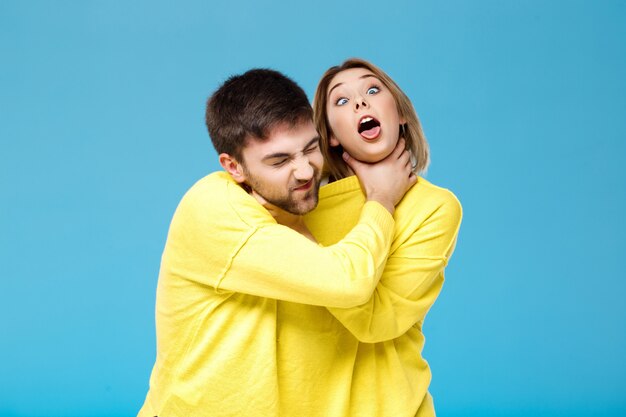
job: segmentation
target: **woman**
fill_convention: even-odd
[[[454,249],[461,218],[461,205],[450,191],[437,187],[420,177],[395,208],[396,231],[385,269],[375,292],[366,303],[356,308],[327,308],[280,303],[278,313],[289,319],[279,328],[278,354],[297,342],[308,347],[300,352],[300,359],[278,366],[285,383],[280,386],[284,415],[363,416],[435,416],[433,401],[428,391],[431,375],[427,362],[421,356],[424,340],[421,329],[426,314],[438,296],[444,280],[443,272]],[[325,158],[329,183],[320,189],[320,201],[317,209],[305,217],[306,225],[321,245],[330,245],[340,240],[355,224],[365,199],[353,170],[357,171],[360,163],[375,163],[389,156],[400,140],[404,139],[411,154],[414,172],[419,173],[426,169],[429,161],[428,147],[417,116],[408,98],[382,70],[364,60],[351,59],[326,71],[319,84],[314,99],[315,120]],[[304,338],[310,339],[308,344],[301,343]],[[344,151],[350,155],[346,163]]]

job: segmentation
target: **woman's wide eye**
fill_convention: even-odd
[[[345,98],[340,98],[336,101],[336,105],[341,106],[347,103],[349,101]]]
[[[371,87],[367,90],[367,94],[369,95],[372,95],[377,93],[381,90],[379,88],[374,86],[375,87]]]

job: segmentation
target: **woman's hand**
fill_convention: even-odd
[[[392,215],[395,210],[395,206],[402,198],[408,189],[417,182],[417,177],[412,171],[410,156],[408,152],[405,148],[405,143],[404,139],[400,139],[391,154],[381,161],[374,163],[367,163],[359,161],[353,158],[348,154],[344,152],[343,158],[349,166],[356,174],[366,195],[367,201],[376,201],[383,205]]]

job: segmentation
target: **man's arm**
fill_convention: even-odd
[[[219,284],[219,288],[305,304],[344,307],[358,306],[369,299],[382,273],[393,235],[394,222],[392,216],[379,203],[369,202],[364,206],[359,223],[340,243],[329,247],[321,247],[288,228],[278,225],[264,227],[256,230],[241,248],[224,278]]]
[[[222,175],[221,177],[213,175],[195,185],[182,200],[173,219],[163,257],[163,266],[171,275],[213,287],[216,291],[237,292],[301,303],[339,307],[350,307],[364,303],[371,295],[381,275],[393,236],[394,220],[390,213],[377,202],[369,202],[364,206],[359,223],[340,243],[329,247],[321,247],[287,227],[278,225],[268,212],[240,187]]]
[[[364,205],[359,222],[342,241],[329,247],[321,247],[286,226],[278,225],[273,217],[252,197],[224,173],[212,175],[199,182],[188,192],[179,206],[172,222],[162,264],[172,275],[211,286],[217,291],[224,290],[307,304],[346,308],[362,304],[370,297],[382,273],[393,236],[394,221],[391,214],[396,204],[417,179],[411,171],[408,153],[404,148],[404,141],[400,140],[394,151],[384,160],[375,164],[362,164],[346,156],[346,160],[357,172],[364,187],[368,202]]]

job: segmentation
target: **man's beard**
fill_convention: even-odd
[[[264,185],[255,178],[247,173],[248,180],[250,188],[254,191],[269,203],[289,213],[297,215],[302,215],[311,211],[317,206],[319,198],[320,178],[319,171],[315,170],[311,180],[313,183],[310,190],[299,199],[294,199],[294,188],[304,185],[306,182],[297,184],[290,188],[285,195],[278,195],[271,188]]]

